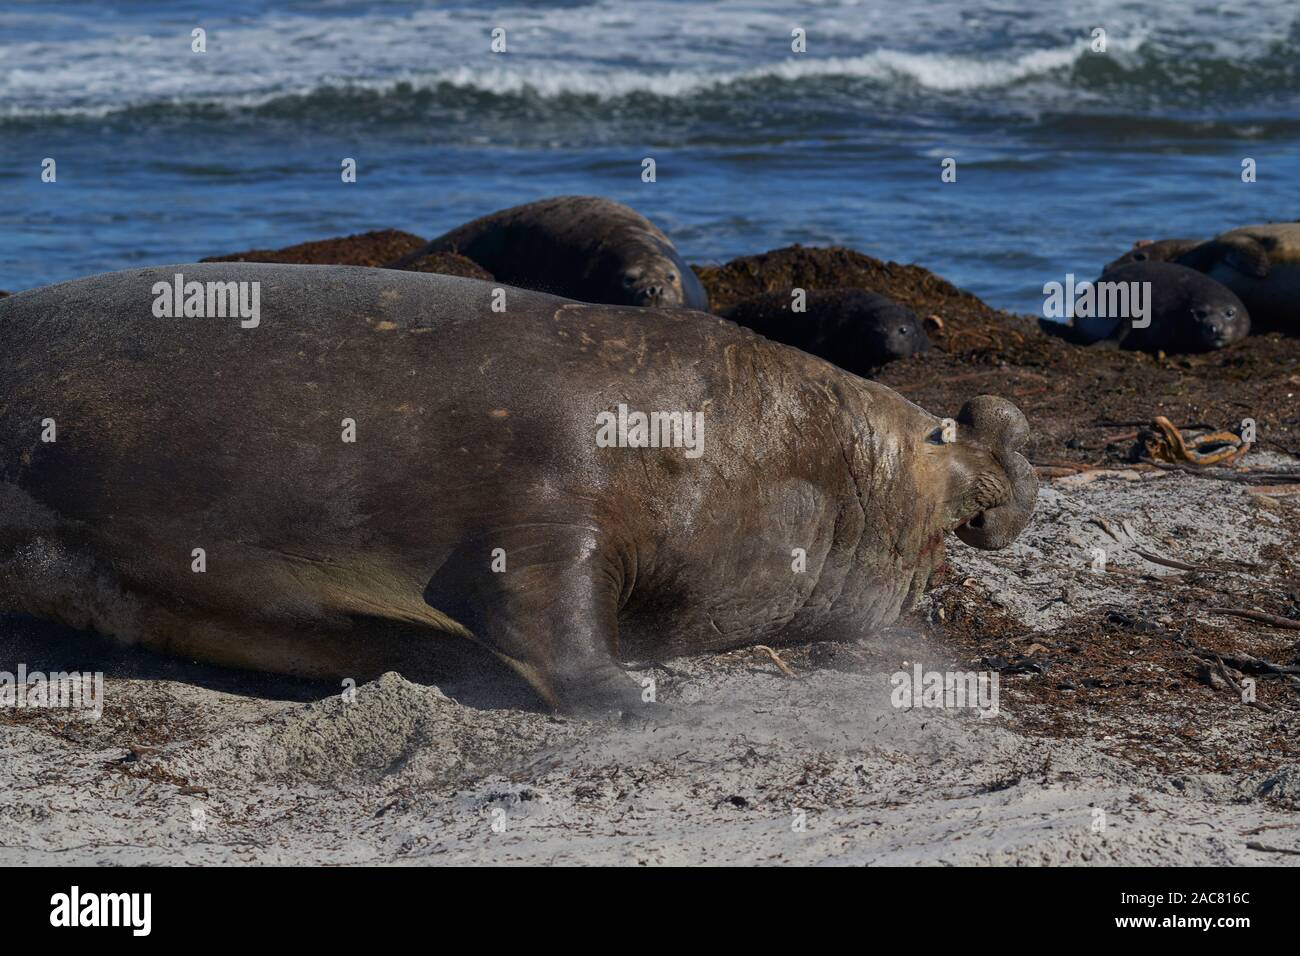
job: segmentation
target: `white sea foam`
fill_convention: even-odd
[[[946,93],[994,89],[1061,74],[1089,54],[1087,36],[1096,24],[1107,27],[1112,54],[1129,55],[1152,36],[1150,4],[1123,0],[1083,1],[1066,16],[1033,8],[1011,15],[989,0],[986,7],[944,2],[906,11],[888,0],[836,0],[800,6],[757,0],[700,5],[661,0],[601,0],[581,7],[482,9],[473,5],[415,9],[367,6],[343,15],[335,8],[249,14],[237,4],[225,19],[204,17],[193,23],[176,11],[79,21],[63,15],[0,11],[0,116],[95,115],[152,103],[208,103],[237,108],[338,86],[387,91],[404,82],[419,90],[449,86],[493,94],[578,95],[606,99],[643,93],[676,98],[755,81],[849,77]],[[1292,0],[1251,0],[1251,18],[1215,21],[1204,42],[1238,59],[1250,57],[1296,17]],[[1199,29],[1196,11],[1174,11],[1160,17],[1159,35]],[[789,52],[790,29],[796,25],[808,30],[809,53],[796,57]],[[488,52],[490,30],[506,27],[510,51],[503,56]],[[208,53],[190,52],[190,30],[197,25],[208,30]],[[1238,32],[1223,34],[1226,21]]]

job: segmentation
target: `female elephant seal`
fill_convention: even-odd
[[[435,658],[442,646],[469,638],[511,665],[554,707],[582,711],[636,707],[641,692],[616,665],[621,653],[639,659],[765,642],[859,637],[895,620],[941,562],[947,531],[982,549],[1008,545],[1034,509],[1037,480],[1018,450],[1028,434],[1022,413],[999,397],[974,397],[948,425],[892,391],[717,318],[576,303],[542,294],[516,292],[507,317],[491,312],[490,285],[471,279],[350,267],[215,264],[139,269],[28,291],[0,303],[0,568],[0,594],[11,608],[195,659],[268,671],[361,678]],[[253,328],[231,318],[155,318],[150,303],[180,273],[188,283],[260,282],[261,321]]]
[[[796,347],[825,359],[854,374],[867,376],[887,363],[928,349],[930,342],[920,322],[911,310],[882,295],[859,289],[805,290],[802,313],[794,311],[794,290],[764,294],[743,300],[722,313],[725,317],[776,341]]]
[[[1246,305],[1258,329],[1300,333],[1300,222],[1246,226],[1226,232],[1184,253],[1177,261],[1202,272],[1231,289]]]
[[[533,202],[483,216],[440,236],[425,247],[396,262],[394,268],[405,268],[407,263],[435,252],[454,252],[469,257],[503,283],[592,303],[708,309],[708,298],[693,271],[683,261],[666,235],[645,217],[625,205],[602,198],[586,196],[563,196]]]

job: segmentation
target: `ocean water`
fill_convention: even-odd
[[[98,272],[391,227],[430,237],[484,212],[558,193],[597,193],[627,202],[661,224],[691,261],[718,261],[791,243],[849,245],[881,258],[918,262],[1006,309],[1037,311],[1043,283],[1072,272],[1088,278],[1135,239],[1208,234],[1246,222],[1300,218],[1300,5],[1294,0],[1233,0],[1229,2],[949,0],[926,4],[863,0],[697,2],[608,0],[525,3],[290,2],[34,3],[0,0],[0,287],[12,291]],[[342,158],[357,159],[358,183],[340,182]],[[939,181],[944,157],[957,160],[957,183]],[[190,51],[193,28],[207,30],[207,53]],[[56,159],[58,183],[40,182],[45,157]],[[657,160],[657,183],[640,181],[644,157]],[[807,31],[807,53],[791,53],[793,28]],[[490,52],[490,33],[504,28],[508,52]],[[1240,181],[1245,157],[1257,160],[1258,182]],[[1091,33],[1106,30],[1107,52],[1090,50]]]

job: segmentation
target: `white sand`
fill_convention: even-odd
[[[1291,864],[1300,857],[1248,848],[1248,842],[1300,851],[1300,766],[1293,764],[1232,776],[1165,773],[1122,758],[1087,737],[1063,740],[1019,733],[1014,711],[983,720],[970,713],[891,707],[889,672],[917,657],[938,668],[946,661],[941,642],[928,632],[894,648],[872,643],[869,654],[829,653],[829,663],[787,679],[755,650],[670,662],[677,674],[654,673],[677,716],[657,726],[586,723],[513,709],[473,709],[393,674],[357,688],[355,699],[303,700],[300,685],[268,679],[213,679],[202,667],[177,666],[159,676],[115,651],[107,654],[107,706],[98,723],[56,712],[12,716],[0,725],[0,864],[99,863],[523,863]],[[1135,483],[1114,479],[1045,487],[1033,528],[1010,550],[985,554],[951,543],[951,564],[1015,618],[1042,630],[1059,627],[1074,615],[1126,599],[1112,579],[1083,571],[1093,545],[1107,547],[1109,560],[1138,565],[1134,547],[1169,553],[1168,536],[1177,531],[1181,557],[1254,558],[1297,513],[1258,506],[1240,487],[1177,475]],[[0,637],[0,670],[39,655],[42,628],[10,621]],[[1295,716],[1244,709],[1241,720],[1276,720],[1295,730]],[[1087,521],[1105,516],[1122,541]],[[155,745],[124,763],[130,745]],[[1070,597],[1042,610],[1065,587]],[[861,655],[868,665],[837,669]]]

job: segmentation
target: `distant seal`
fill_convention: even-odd
[[[1185,266],[1163,262],[1135,262],[1107,271],[1095,283],[1098,288],[1111,283],[1149,283],[1149,325],[1144,328],[1133,328],[1133,317],[1079,316],[1068,326],[1041,319],[1039,325],[1045,331],[1082,345],[1110,339],[1123,348],[1153,352],[1181,353],[1204,352],[1226,347],[1245,338],[1251,329],[1250,317],[1243,303],[1225,286]]]
[[[1180,256],[1202,244],[1203,240],[1196,239],[1176,238],[1178,239],[1142,240],[1135,242],[1129,251],[1106,265],[1103,269],[1103,273],[1127,264],[1151,261],[1166,262],[1177,261]]]
[[[0,301],[0,607],[96,631],[189,659],[268,671],[360,680],[394,669],[415,674],[454,647],[485,649],[520,675],[551,705],[572,711],[637,709],[644,691],[616,663],[762,643],[859,638],[896,620],[942,563],[947,532],[978,548],[1004,548],[1023,530],[1035,506],[1036,474],[1020,452],[1029,437],[1024,415],[1000,397],[976,396],[947,424],[889,389],[711,315],[590,305],[525,291],[512,295],[508,330],[491,310],[491,284],[471,279],[358,267],[213,264],[136,269],[28,291]],[[190,283],[260,283],[260,325],[243,329],[237,319],[154,317],[151,290],[179,273]]]
[[[911,310],[882,295],[859,289],[806,290],[803,312],[793,312],[794,290],[764,294],[743,300],[721,313],[727,318],[775,341],[790,345],[825,359],[852,373],[865,376],[889,362],[926,350],[930,343],[923,326]]]
[[[1182,264],[1198,270],[1228,287],[1245,303],[1258,330],[1277,330],[1300,333],[1300,223],[1290,222],[1246,226],[1228,231],[1184,253],[1177,260]]]
[[[682,307],[707,311],[709,299],[694,272],[683,261],[666,235],[645,217],[623,204],[592,196],[564,196],[528,203],[483,216],[440,236],[421,249],[395,262],[395,268],[405,268],[408,262],[435,252],[455,252],[474,260],[502,283],[588,302],[653,307]]]

